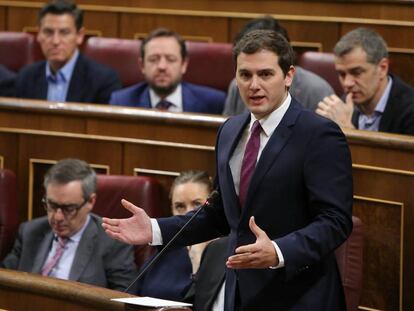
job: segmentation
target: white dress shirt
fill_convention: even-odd
[[[163,100],[167,101],[171,103],[171,105],[168,109],[168,111],[175,112],[183,112],[182,88],[181,84],[180,83],[178,85],[174,91],[165,98]],[[156,108],[156,106],[159,102],[162,99],[150,88],[149,92],[150,98],[150,100],[152,108]]]

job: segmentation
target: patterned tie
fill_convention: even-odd
[[[44,266],[41,272],[42,275],[47,276],[48,276],[58,263],[64,251],[65,245],[69,239],[65,238],[58,237],[58,245],[53,256]]]
[[[250,182],[252,176],[255,169],[258,154],[260,147],[260,135],[262,128],[258,120],[256,120],[253,124],[250,137],[247,143],[242,163],[240,176],[239,195],[239,200],[242,207],[244,206],[245,200]]]
[[[172,103],[166,100],[163,99],[159,101],[156,106],[157,109],[165,111],[169,109],[169,108],[172,104]]]

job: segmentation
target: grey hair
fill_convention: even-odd
[[[68,158],[59,161],[50,168],[45,175],[43,184],[46,191],[48,184],[66,184],[73,181],[81,181],[82,186],[83,196],[85,200],[89,199],[91,195],[96,192],[96,172],[84,161],[77,159],[72,159]]]
[[[359,27],[351,31],[346,34],[338,41],[333,50],[334,54],[339,57],[341,57],[347,54],[357,47],[361,47],[365,51],[367,55],[367,61],[373,64],[377,64],[384,58],[388,58],[388,54],[387,45],[383,38],[376,32],[371,29],[363,27]]]

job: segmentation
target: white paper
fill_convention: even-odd
[[[122,302],[129,304],[144,306],[151,307],[158,307],[156,308],[165,307],[190,307],[193,305],[192,304],[174,301],[155,298],[149,297],[135,297],[131,298],[115,298],[110,300]]]

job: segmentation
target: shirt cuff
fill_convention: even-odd
[[[155,246],[162,245],[163,243],[161,232],[159,225],[156,219],[152,218],[149,220],[151,221],[152,233],[152,242],[149,243],[149,245]]]
[[[282,253],[280,249],[276,243],[277,242],[272,241],[273,244],[277,254],[279,261],[279,262],[277,266],[271,266],[268,268],[272,269],[276,269],[281,268],[285,266],[284,262],[284,258]]]

